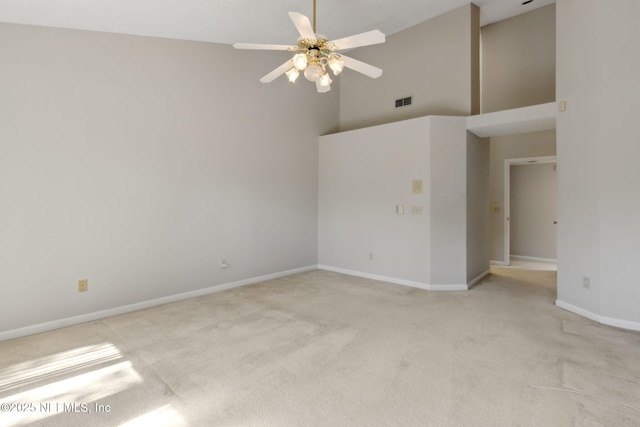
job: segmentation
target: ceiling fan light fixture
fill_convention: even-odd
[[[328,62],[328,64],[330,68],[333,72],[335,76],[339,75],[343,70],[344,65],[343,61],[335,57],[331,57]]]
[[[299,53],[293,56],[293,64],[295,68],[299,71],[305,70],[305,67],[306,69],[308,63],[307,56],[305,53]]]
[[[272,50],[295,52],[293,57],[260,79],[260,83],[269,83],[285,73],[290,82],[294,83],[302,72],[308,81],[315,82],[318,92],[322,93],[330,91],[331,78],[327,72],[328,67],[334,76],[338,76],[346,67],[372,78],[379,78],[382,74],[382,70],[378,68],[355,59],[338,53],[338,51],[377,44],[385,42],[385,35],[378,30],[374,30],[334,40],[330,40],[316,32],[316,0],[313,0],[313,27],[307,17],[297,12],[289,12],[289,16],[300,35],[295,45],[258,44],[237,43],[232,46],[237,49]]]
[[[315,82],[321,79],[322,78],[324,73],[320,65],[316,63],[310,63],[304,71],[304,75],[307,80]]]
[[[288,78],[291,83],[295,83],[296,79],[298,78],[300,73],[299,72],[294,66],[293,68],[286,72],[287,79]]]

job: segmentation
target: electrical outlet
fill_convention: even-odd
[[[583,276],[583,288],[588,289],[590,289],[591,285],[590,278],[589,276]]]
[[[229,267],[229,265],[226,259],[221,259],[220,266],[221,269],[225,269]]]
[[[84,292],[88,291],[88,279],[78,280],[78,292]]]

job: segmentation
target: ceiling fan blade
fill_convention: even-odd
[[[289,15],[294,24],[302,38],[306,39],[315,40],[316,38],[313,28],[308,18],[300,13],[294,12],[289,12]]]
[[[236,43],[232,46],[236,49],[242,49],[265,50],[280,50],[284,51],[292,49],[296,49],[296,47],[294,46],[285,45],[263,44]]]
[[[385,35],[378,30],[373,30],[368,32],[367,32],[331,41],[330,43],[332,43],[337,46],[337,50],[348,49],[352,48],[377,44],[385,42]]]
[[[293,67],[293,63],[291,59],[286,62],[278,67],[274,70],[260,79],[260,83],[269,83],[273,81],[278,77],[283,74],[288,70]]]
[[[377,78],[381,76],[383,71],[382,69],[373,66],[352,58],[340,54],[340,58],[343,62],[345,67],[350,68],[367,76],[373,78]]]

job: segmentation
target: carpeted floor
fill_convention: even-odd
[[[11,341],[0,342],[0,425],[87,426],[550,426],[640,426],[640,334],[603,326],[555,307],[555,272],[493,268],[491,276],[468,292],[431,292],[318,270]]]

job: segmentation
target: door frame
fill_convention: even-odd
[[[555,156],[543,156],[520,158],[510,158],[504,160],[504,175],[503,220],[504,252],[503,259],[506,266],[510,265],[510,174],[510,170],[511,166],[553,163],[557,163],[557,157]]]

